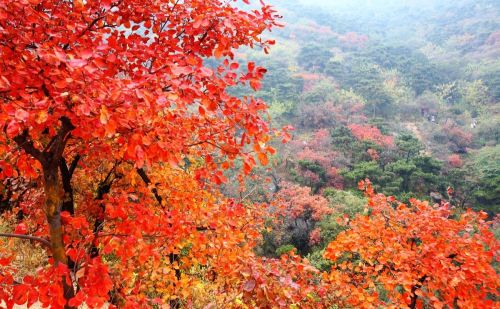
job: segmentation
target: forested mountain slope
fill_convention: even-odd
[[[292,142],[281,146],[274,160],[274,167],[266,171],[275,184],[271,186],[279,197],[283,182],[295,188],[309,188],[312,196],[326,197],[331,208],[340,207],[345,212],[353,214],[360,210],[363,202],[357,187],[358,180],[370,178],[376,190],[405,201],[415,197],[433,202],[448,201],[464,211],[468,208],[486,211],[492,219],[500,210],[500,103],[500,4],[496,1],[463,1],[450,2],[432,1],[320,1],[275,1],[285,17],[286,27],[273,32],[271,37],[279,42],[267,58],[249,53],[244,56],[264,63],[268,71],[257,95],[263,97],[270,107],[270,114],[275,125],[291,124],[295,129]],[[319,249],[306,240],[313,236],[327,243],[336,233],[331,231],[331,217],[322,221],[309,218],[303,226],[280,226],[293,232],[284,238],[270,234],[263,250],[272,255],[278,246],[293,245],[303,253],[311,253]],[[269,188],[261,189],[261,199]]]

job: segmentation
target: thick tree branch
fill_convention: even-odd
[[[56,163],[59,161],[62,156],[64,149],[68,139],[68,135],[71,131],[75,129],[75,126],[71,122],[69,118],[64,116],[60,118],[61,126],[57,134],[46,147],[43,152],[49,154]]]
[[[81,156],[77,154],[73,160],[69,168],[69,176],[71,177],[73,174],[76,168],[81,157]]]
[[[31,139],[29,135],[27,128],[23,133],[17,136],[13,139],[19,147],[23,149],[27,154],[29,154],[42,163],[44,159],[41,151],[37,149],[34,145],[34,143]]]
[[[34,236],[20,234],[4,233],[0,233],[0,237],[15,238],[30,240],[39,242],[45,246],[50,249],[51,247],[51,245],[49,241],[43,238],[38,237]]]

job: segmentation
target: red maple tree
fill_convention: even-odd
[[[175,306],[190,297],[182,293],[194,280],[188,271],[196,266],[223,273],[224,254],[247,249],[249,257],[258,227],[257,211],[251,212],[241,203],[221,197],[217,192],[217,186],[225,181],[222,170],[232,168],[234,160],[242,160],[244,172],[248,173],[256,163],[254,155],[265,165],[271,148],[265,144],[270,140],[270,130],[262,115],[267,105],[252,97],[237,98],[227,94],[227,88],[239,84],[248,84],[256,90],[266,70],[250,62],[241,67],[234,57],[234,51],[242,46],[257,47],[267,50],[274,41],[262,39],[261,34],[277,25],[278,14],[268,5],[242,7],[220,0],[196,1],[116,0],[85,1],[22,0],[0,2],[0,100],[0,169],[1,180],[11,183],[15,180],[31,184],[15,210],[23,219],[11,233],[3,233],[2,237],[29,239],[47,248],[48,264],[29,276],[18,278],[12,264],[16,257],[7,239],[0,248],[0,299],[8,305],[39,302],[52,307],[74,307],[84,302],[93,308],[108,301],[121,306],[148,306],[165,303]]]

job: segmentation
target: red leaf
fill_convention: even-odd
[[[213,71],[211,69],[203,67],[202,67],[199,69],[202,77],[209,77],[213,75]]]
[[[5,76],[1,76],[0,79],[0,91],[5,91],[9,90],[10,86],[10,82],[9,81]]]
[[[23,109],[17,109],[15,113],[15,118],[21,121],[26,121],[28,119],[29,115],[29,113]]]
[[[248,62],[247,67],[249,72],[253,72],[255,68],[255,63],[253,62]]]
[[[81,51],[80,50],[79,54],[82,59],[86,60],[92,57],[93,55],[93,51],[90,49],[86,49]]]
[[[21,305],[25,304],[28,300],[28,290],[29,288],[25,285],[15,285],[13,289],[13,298],[15,303],[19,305]]]
[[[67,85],[67,81],[64,79],[62,79],[53,84],[56,88],[61,89],[65,88]]]
[[[83,59],[74,59],[69,61],[69,65],[75,68],[80,68],[85,66],[86,64],[87,66],[87,61]]]
[[[251,279],[249,280],[248,280],[244,283],[243,288],[244,291],[249,292],[253,291],[256,285],[256,284],[255,280]]]
[[[204,107],[200,105],[198,108],[199,112],[199,113],[201,116],[205,116],[205,112],[206,113],[204,108],[202,108]]]
[[[16,226],[15,230],[15,233],[18,234],[25,235],[27,232],[27,228],[25,223],[20,223]]]
[[[20,132],[21,128],[18,122],[14,120],[13,120],[8,124],[7,129],[7,134],[9,138],[11,138],[15,136]]]
[[[230,68],[232,70],[237,70],[239,68],[239,64],[235,62],[233,63],[231,63]]]
[[[254,91],[258,91],[261,87],[261,83],[260,80],[256,79],[251,79],[250,81],[250,85]]]

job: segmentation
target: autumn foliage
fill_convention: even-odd
[[[367,141],[371,141],[381,146],[387,147],[392,146],[394,142],[392,136],[383,135],[377,127],[369,125],[356,124],[352,124],[348,126],[352,133],[358,140]]]
[[[32,184],[23,193],[24,198],[6,218],[13,226],[12,233],[2,233],[5,238],[0,250],[0,298],[10,308],[15,304],[39,302],[53,308],[78,306],[84,302],[91,307],[98,307],[107,302],[117,306],[137,306],[168,305],[177,307],[190,301],[189,288],[206,273],[209,281],[230,280],[228,265],[232,265],[236,252],[245,251],[249,259],[257,239],[259,205],[252,206],[220,196],[216,187],[226,181],[223,171],[234,167],[234,161],[242,162],[242,173],[249,173],[258,160],[266,165],[268,154],[274,150],[267,145],[272,133],[262,115],[267,105],[252,97],[238,98],[227,94],[227,88],[238,84],[257,89],[266,70],[252,62],[239,64],[234,58],[234,51],[241,46],[258,47],[266,51],[275,42],[262,39],[261,34],[277,25],[277,15],[270,6],[238,6],[222,1],[157,1],[117,0],[91,1],[24,0],[0,2],[0,51],[2,58],[0,69],[0,128],[0,175],[7,184],[17,179]],[[19,277],[10,265],[17,255],[10,249],[14,238],[24,238],[47,248],[47,261],[29,276]],[[233,281],[231,286],[241,291],[243,283]],[[248,293],[254,291],[247,286],[244,290]],[[209,57],[215,64],[207,65]]]
[[[284,215],[292,218],[293,219],[302,218],[306,217],[316,221],[319,221],[327,215],[332,213],[332,209],[329,208],[327,199],[320,195],[313,195],[310,187],[303,187],[289,183],[283,183],[282,188],[277,195],[276,198],[282,205],[283,209],[285,210]]]
[[[101,307],[122,308],[327,308],[331,305],[347,307],[420,307],[424,305],[471,308],[492,307],[492,299],[497,296],[498,276],[492,265],[498,258],[498,245],[481,213],[456,214],[448,204],[434,206],[413,199],[410,206],[374,193],[368,181],[361,183],[369,198],[367,212],[351,221],[344,215],[345,230],[327,248],[324,257],[334,264],[330,272],[322,273],[294,250],[273,259],[255,254],[271,218],[285,222],[288,234],[305,235],[305,246],[313,246],[323,241],[320,223],[335,212],[319,191],[326,185],[342,187],[342,179],[332,162],[337,153],[332,151],[330,131],[319,129],[310,140],[302,140],[293,155],[300,167],[298,175],[311,181],[318,190],[278,180],[276,193],[270,204],[252,203],[241,194],[224,194],[224,186],[231,180],[240,188],[257,165],[268,165],[276,151],[270,146],[273,138],[289,141],[288,129],[276,130],[269,126],[266,103],[250,95],[240,97],[231,95],[234,85],[259,90],[267,69],[237,58],[236,51],[241,47],[262,49],[265,53],[275,41],[266,39],[263,33],[280,26],[276,10],[262,2],[209,0],[73,0],[0,0],[0,206],[0,303],[10,309],[17,305],[39,305],[52,308]],[[353,124],[348,126],[355,138],[389,148],[394,141],[372,126]],[[17,242],[24,242],[45,254],[37,266],[20,272]],[[313,109],[309,115],[327,128],[335,119]],[[363,45],[365,37],[349,32],[344,39],[348,44]],[[357,104],[346,110],[349,120],[361,107]],[[340,112],[344,108],[329,103],[325,110]],[[379,154],[370,148],[368,156],[377,161]]]
[[[459,168],[463,166],[463,162],[461,158],[460,159],[460,155],[456,154],[451,154],[453,155],[448,156],[447,160],[448,164],[452,167]]]
[[[340,234],[326,249],[325,257],[333,261],[334,265],[328,279],[340,287],[335,293],[349,306],[366,308],[387,307],[399,308],[403,307],[420,308],[429,305],[435,308],[494,308],[500,278],[493,265],[499,261],[499,246],[490,229],[489,224],[485,222],[486,214],[470,211],[456,216],[450,204],[434,205],[413,199],[409,205],[401,204],[393,198],[374,193],[370,181],[360,181],[360,186],[369,197],[367,214],[359,215],[348,224],[348,230]]]

